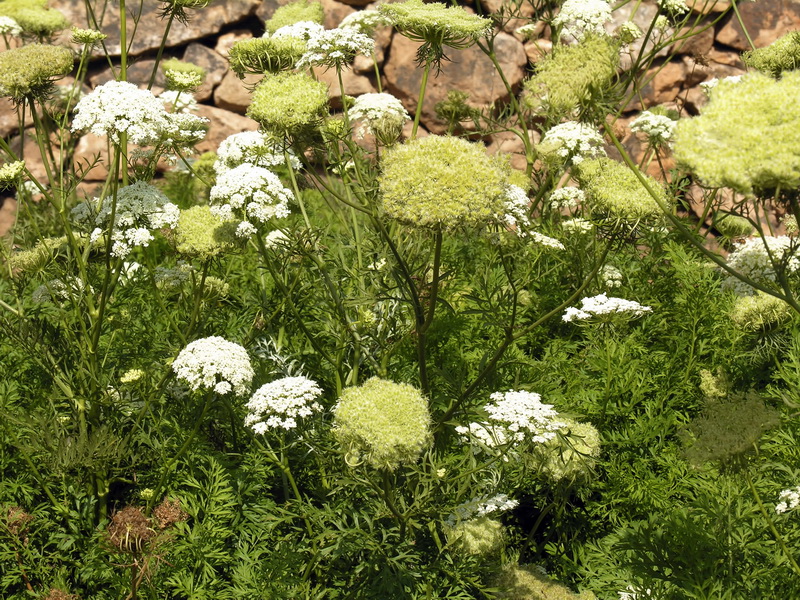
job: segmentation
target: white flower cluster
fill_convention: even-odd
[[[690,11],[684,0],[659,0],[658,3],[661,10],[671,16],[678,16]]]
[[[727,82],[733,84],[740,83],[742,76],[740,75],[735,75],[733,76],[727,76],[721,80],[715,77],[710,80],[703,82],[702,81],[699,85],[707,95],[721,82]]]
[[[607,288],[613,288],[620,287],[623,282],[623,277],[621,272],[615,267],[611,265],[604,265],[600,271],[599,276],[603,284]]]
[[[582,306],[580,309],[573,307],[568,308],[562,317],[563,321],[568,322],[579,320],[583,320],[615,314],[622,314],[634,317],[638,317],[652,311],[651,307],[643,306],[637,302],[613,297],[607,297],[605,293],[592,297],[581,299]]]
[[[231,135],[220,143],[217,152],[217,159],[214,165],[215,172],[219,175],[244,163],[249,163],[257,167],[268,168],[285,164],[284,156],[278,142],[262,131],[246,131]],[[290,160],[293,168],[299,169],[301,165],[299,160],[290,152]]]
[[[538,27],[536,23],[529,23],[515,29],[514,33],[524,38],[526,41],[532,39],[539,34]]]
[[[296,428],[298,419],[310,416],[314,413],[322,410],[322,406],[316,401],[323,392],[316,382],[302,376],[297,377],[286,377],[261,386],[247,403],[246,407],[249,411],[245,418],[245,425],[252,428],[255,433],[263,434],[272,429],[279,429],[290,430]]]
[[[591,126],[578,122],[570,121],[555,126],[546,132],[537,148],[540,153],[549,156],[559,157],[565,160],[567,164],[578,165],[586,158],[605,156],[604,143],[602,136]]]
[[[357,138],[363,138],[367,133],[374,134],[383,122],[390,121],[401,125],[411,118],[399,99],[389,93],[367,93],[357,97],[348,112],[349,118],[353,121],[362,121],[355,133]]]
[[[580,189],[576,187],[563,187],[555,190],[549,195],[550,206],[552,210],[570,209],[575,208],[585,200],[585,193]]]
[[[518,500],[511,499],[505,494],[499,494],[492,497],[487,497],[477,498],[456,507],[451,515],[446,520],[447,526],[454,527],[459,523],[482,517],[497,512],[504,512],[516,508],[519,504]]]
[[[296,64],[298,68],[306,66],[324,66],[342,68],[349,64],[357,54],[371,55],[374,49],[374,43],[373,39],[353,28],[324,30],[312,36],[307,40],[306,51]]]
[[[19,36],[22,32],[22,28],[20,26],[17,21],[10,17],[6,16],[0,16],[0,34],[5,35]]]
[[[280,28],[273,33],[271,37],[290,37],[299,39],[306,41],[319,34],[324,31],[324,27],[320,24],[312,21],[301,21],[291,25],[287,25]],[[267,31],[263,37],[270,37]]]
[[[354,12],[348,15],[340,22],[339,27],[341,29],[353,28],[366,35],[372,36],[376,28],[390,24],[389,19],[377,10],[371,9],[367,9]]]
[[[173,363],[172,368],[178,379],[184,381],[193,391],[210,390],[218,394],[227,394],[231,392],[240,397],[248,392],[254,374],[247,351],[241,346],[217,336],[195,340],[181,351]]]
[[[578,40],[582,40],[588,34],[605,35],[604,24],[612,20],[611,5],[605,0],[566,0],[562,6],[560,11],[553,21],[553,26],[562,26],[562,36],[571,36]]]
[[[147,90],[140,89],[132,83],[121,81],[111,81],[98,87],[91,93],[82,98],[76,105],[72,131],[88,130],[98,136],[107,136],[116,144],[120,144],[120,135],[126,133],[131,143],[146,146],[178,138],[183,140],[187,138],[201,139],[200,130],[207,120],[197,116],[180,113],[167,113],[164,103]]]
[[[667,116],[654,114],[649,111],[645,111],[631,123],[630,127],[632,132],[640,132],[646,135],[650,141],[654,144],[658,143],[662,144],[668,142],[672,135],[677,124],[677,122]]]
[[[554,410],[552,405],[542,404],[540,395],[534,392],[522,391],[495,392],[489,397],[492,401],[484,406],[490,420],[499,423],[507,432],[510,441],[521,442],[529,437],[534,442],[543,443],[555,437],[559,429],[565,426],[564,422],[557,421],[558,413]]]
[[[575,235],[581,235],[591,233],[594,229],[594,225],[591,221],[581,218],[566,219],[562,224],[562,228],[565,233],[569,233]]]
[[[785,236],[751,237],[738,244],[735,250],[728,256],[728,265],[749,278],[761,283],[775,282],[777,278],[773,263],[770,259],[770,255],[777,264],[783,265],[787,273],[795,273],[800,267],[800,261],[797,256],[798,247],[791,237]],[[736,278],[729,275],[722,283],[723,289],[731,290],[741,296],[752,295],[756,293],[755,289]]]
[[[188,92],[180,92],[176,90],[165,90],[158,97],[163,103],[171,108],[172,112],[179,113],[189,113],[198,110],[198,104],[193,94]]]
[[[496,447],[505,445],[508,441],[508,436],[502,427],[473,422],[466,426],[456,426],[455,430],[465,442],[478,446],[478,448],[490,450]]]
[[[781,514],[794,509],[800,506],[800,486],[787,489],[781,492],[778,499],[778,503],[775,508],[776,513]]]
[[[530,200],[526,192],[518,186],[514,185],[506,185],[504,213],[500,218],[510,229],[516,229],[517,233],[522,237],[527,236],[527,230],[531,225],[528,213],[530,205]]]
[[[274,218],[286,218],[289,214],[288,201],[294,197],[290,189],[285,188],[277,175],[267,169],[248,163],[244,163],[219,175],[216,185],[211,188],[210,200],[217,205],[212,207],[212,211],[224,220],[235,220],[234,213],[244,218],[236,233],[247,237],[256,231],[249,218],[263,224]]]
[[[536,243],[545,247],[558,250],[565,250],[565,246],[558,240],[540,233],[533,231],[529,233],[530,238]]]
[[[176,227],[180,211],[159,189],[143,181],[118,189],[111,236],[113,243],[111,252],[113,256],[124,258],[129,255],[133,248],[139,246],[148,246],[153,239],[152,230]],[[112,199],[107,197],[97,215],[92,219],[93,206],[99,201],[84,202],[78,205],[70,212],[76,222],[96,226],[91,237],[94,242],[103,234],[103,229],[110,225],[113,204]]]

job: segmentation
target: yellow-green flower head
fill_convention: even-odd
[[[206,70],[197,65],[172,58],[162,62],[161,67],[164,72],[168,85],[169,89],[176,90],[183,92],[192,92],[202,85],[206,75]]]
[[[448,528],[447,535],[448,542],[460,551],[470,555],[481,556],[488,556],[496,553],[503,547],[504,539],[502,523],[487,516],[483,516],[459,523],[452,528]]]
[[[305,53],[306,45],[303,40],[289,36],[254,38],[237,42],[232,46],[229,52],[229,64],[231,69],[238,77],[243,78],[245,74],[252,74],[261,75],[291,70]]]
[[[83,29],[75,27],[72,27],[71,32],[71,41],[76,44],[86,45],[92,47],[108,37],[107,35],[99,31],[92,29]]]
[[[738,83],[721,81],[711,90],[709,103],[704,107],[700,116],[679,121],[674,138],[674,155],[678,162],[689,168],[707,185],[718,187],[729,187],[744,194],[767,193],[776,188],[793,189],[800,186],[800,103],[788,100],[800,96],[800,71],[787,72],[779,82],[761,73],[748,73]]]
[[[74,60],[73,51],[67,48],[40,44],[31,44],[25,46],[0,53],[0,95],[7,96],[19,102],[29,95],[39,98],[44,96],[52,88],[53,80],[72,72]]]
[[[176,248],[179,253],[204,259],[211,258],[225,252],[232,250],[237,246],[236,231],[237,222],[226,221],[212,212],[209,206],[202,205],[189,208],[181,211],[175,231]]]
[[[505,566],[493,586],[499,590],[498,600],[597,600],[595,594],[590,591],[575,593],[562,584],[549,578],[542,567],[535,565],[521,565],[515,564]]]
[[[66,237],[60,237],[58,238],[45,238],[38,241],[34,248],[15,252],[8,258],[8,266],[13,276],[37,272],[46,266],[52,258],[60,249],[64,248],[67,242]]]
[[[743,53],[742,59],[746,66],[777,79],[784,71],[795,70],[800,64],[800,32],[794,31],[783,36],[768,46]]]
[[[256,87],[251,103],[247,111],[247,116],[260,123],[263,129],[284,136],[293,136],[319,124],[328,113],[328,89],[327,85],[314,79],[305,73],[280,73],[275,75],[267,76]]]
[[[582,42],[574,46],[558,45],[553,52],[538,62],[535,75],[523,84],[525,92],[524,102],[532,111],[549,113],[558,118],[569,115],[577,108],[588,104],[596,96],[602,93],[611,83],[616,74],[619,61],[618,44],[607,36],[587,36]]]
[[[6,16],[14,19],[22,29],[23,33],[33,37],[42,38],[47,38],[60,31],[69,27],[69,23],[61,12],[51,9],[47,5],[47,0],[4,0],[0,5],[0,16]]]
[[[661,216],[661,209],[633,172],[624,164],[608,158],[599,158],[582,161],[577,170],[577,179],[586,194],[587,200],[594,211],[604,213],[619,219],[632,222]],[[664,204],[670,204],[662,185],[645,174],[645,178]]]
[[[0,189],[17,184],[19,179],[24,172],[25,168],[25,161],[14,161],[16,162],[7,163],[0,167]]]
[[[322,24],[324,21],[324,11],[321,3],[319,2],[304,0],[299,0],[278,8],[270,19],[266,21],[265,26],[267,32],[271,34],[275,33],[280,28],[304,21],[308,21]]]
[[[730,392],[728,379],[721,366],[714,375],[709,369],[701,369],[699,373],[700,377],[699,389],[707,399],[714,399],[725,398]]]
[[[591,477],[596,460],[600,456],[601,444],[599,432],[595,427],[587,423],[580,423],[571,419],[561,417],[565,424],[557,436],[542,446],[539,450],[543,456],[542,472],[555,482],[566,481],[585,481]]]
[[[393,147],[385,153],[380,181],[380,192],[385,213],[389,217],[414,226],[441,229],[451,229],[462,226],[475,226],[486,222],[503,212],[506,197],[505,193],[509,170],[507,165],[486,155],[483,146],[455,137],[433,135]]]
[[[788,306],[784,301],[762,292],[758,292],[754,295],[738,297],[729,313],[729,317],[735,326],[742,330],[752,332],[763,331],[786,322],[791,319],[791,312]]]
[[[333,433],[345,451],[348,464],[355,465],[365,462],[374,468],[393,470],[401,465],[414,463],[431,441],[431,420],[426,399],[414,386],[373,378],[358,387],[345,388],[334,410],[334,422]]]
[[[791,214],[787,214],[783,220],[783,225],[785,229],[787,234],[792,235],[797,233],[799,229],[797,220],[795,216]]]
[[[754,232],[754,227],[749,219],[731,214],[722,214],[714,219],[714,226],[720,234],[726,238],[731,239],[751,236]]]
[[[439,2],[425,3],[420,0],[408,0],[400,3],[383,4],[379,6],[380,13],[387,17],[396,30],[412,40],[456,48],[467,48],[490,31],[492,24],[491,20],[469,13],[461,7],[451,7]]]

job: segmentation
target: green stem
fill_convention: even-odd
[[[149,80],[147,89],[151,90],[156,78],[158,69],[160,64],[164,49],[166,45],[170,31],[174,18],[174,12],[171,12],[160,44],[158,49],[157,54],[151,75]]]
[[[428,60],[425,65],[421,82],[417,106],[416,108],[413,126],[411,136],[412,140],[416,139],[417,132],[420,120],[429,73],[432,61]]]

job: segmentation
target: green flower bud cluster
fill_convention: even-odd
[[[21,28],[24,34],[39,38],[48,38],[56,33],[69,27],[69,23],[62,13],[47,6],[47,0],[4,0],[0,5],[0,16],[6,16],[14,19]]]
[[[714,399],[725,398],[728,394],[730,390],[728,380],[722,368],[718,368],[716,374],[707,369],[700,369],[700,381],[699,388],[706,399]]]
[[[569,115],[577,108],[584,105],[610,85],[617,71],[619,60],[617,43],[605,36],[588,36],[576,46],[558,46],[538,63],[535,75],[523,84],[525,92],[524,102],[532,111],[549,113],[558,118]]]
[[[229,51],[229,64],[231,69],[239,78],[243,78],[245,74],[254,74],[261,75],[291,70],[305,53],[306,45],[303,40],[288,36],[277,37],[255,38],[236,42]]]
[[[447,535],[448,542],[460,551],[470,555],[479,556],[489,556],[495,554],[503,547],[504,539],[502,523],[487,516],[483,516],[459,523],[452,528],[448,528]]]
[[[24,172],[25,168],[25,161],[14,161],[16,162],[7,163],[0,167],[0,189],[17,184],[20,177]]]
[[[299,0],[278,8],[270,19],[265,22],[266,31],[270,34],[274,33],[279,29],[285,26],[289,26],[302,21],[308,21],[322,24],[324,21],[324,11],[321,2],[305,0]]]
[[[722,236],[729,239],[751,236],[754,232],[754,228],[749,219],[731,214],[726,213],[715,216],[713,225]]]
[[[499,591],[498,600],[596,600],[595,594],[589,590],[579,593],[575,593],[562,584],[549,578],[543,568],[535,565],[521,565],[515,564],[505,566],[494,584]]]
[[[374,468],[393,470],[402,465],[416,462],[431,440],[431,421],[426,398],[413,386],[375,378],[371,378],[361,386],[344,389],[334,411],[333,433],[346,453],[346,460],[352,467],[365,462]]]
[[[487,156],[483,147],[459,138],[431,135],[392,148],[385,153],[380,181],[380,191],[383,207],[387,216],[413,226],[440,229],[452,229],[463,226],[475,226],[488,222],[496,215],[504,212],[506,187],[510,169],[507,164]]]
[[[745,52],[741,57],[746,66],[772,77],[777,78],[785,71],[795,70],[800,64],[800,32],[794,31],[785,35],[766,47]]]
[[[46,238],[39,240],[35,246],[31,249],[19,251],[11,254],[7,261],[7,265],[13,275],[27,274],[37,272],[46,266],[57,252],[58,252],[67,245],[67,238],[62,236],[57,238]]]
[[[36,98],[41,98],[45,96],[52,86],[54,79],[65,75],[72,71],[74,62],[73,51],[67,48],[40,44],[31,44],[25,46],[0,53],[0,95],[7,96],[19,102],[30,95]]]
[[[589,423],[580,423],[571,419],[560,417],[565,423],[565,427],[560,430],[558,435],[539,448],[539,452],[543,455],[542,472],[554,482],[575,482],[586,481],[591,477],[596,460],[600,456],[601,442],[599,431]]]
[[[292,136],[300,134],[305,130],[318,125],[328,113],[328,90],[327,85],[314,79],[305,73],[280,73],[275,75],[267,76],[257,85],[246,115],[260,123],[263,129],[282,136]]]
[[[470,46],[487,33],[491,28],[491,20],[469,13],[461,7],[449,7],[440,2],[425,3],[421,0],[408,0],[402,3],[380,4],[379,12],[387,17],[396,30],[412,40],[456,48],[465,48]]]
[[[235,248],[237,244],[236,231],[237,222],[228,222],[211,212],[211,207],[204,205],[182,210],[178,219],[175,235],[176,248],[181,254],[208,259]]]
[[[173,58],[162,61],[161,66],[168,84],[169,89],[184,92],[193,92],[202,84],[206,76],[206,70],[197,65]]]
[[[76,44],[93,46],[107,38],[107,35],[99,31],[92,29],[83,29],[75,27],[72,27],[71,32],[71,41]]]
[[[631,222],[661,216],[660,207],[641,183],[634,172],[623,163],[604,157],[584,161],[578,166],[576,177],[587,196],[587,200],[595,211],[605,213],[612,217]],[[657,181],[645,175],[650,185],[657,193],[664,204],[669,204],[665,190]]]
[[[679,121],[674,134],[674,155],[678,162],[691,170],[708,186],[729,187],[743,194],[770,195],[776,188],[793,189],[800,187],[800,150],[797,133],[800,128],[800,103],[787,100],[800,97],[800,71],[786,72],[782,79],[777,81],[760,73],[750,73],[737,82],[720,81],[711,91],[709,103],[704,107],[700,116]]]
[[[729,314],[730,319],[737,328],[750,332],[763,331],[789,321],[791,317],[791,312],[787,304],[782,300],[762,292],[758,292],[754,295],[738,297]]]

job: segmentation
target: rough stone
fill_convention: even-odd
[[[519,2],[519,0],[482,0],[482,4],[487,14],[490,13],[498,15],[503,14],[502,25],[502,30],[508,33],[512,33],[518,28],[529,23],[535,12],[533,3],[527,2]]]
[[[0,237],[5,236],[12,228],[15,222],[17,210],[17,202],[13,197],[5,195],[0,198]]]
[[[788,32],[800,29],[800,4],[791,0],[761,0],[757,2],[744,2],[737,5],[743,22],[756,48],[761,48],[767,46]],[[744,51],[752,49],[738,20],[733,14],[727,18],[727,23],[717,32],[716,42]]]
[[[258,130],[258,123],[249,118],[227,110],[207,105],[199,105],[197,114],[210,120],[208,135],[196,146],[198,153],[202,153],[210,151],[216,151],[222,141],[232,134],[247,131]]]
[[[491,142],[487,147],[487,152],[492,155],[501,153],[509,156],[511,167],[517,170],[525,171],[527,164],[527,160],[525,154],[525,147],[523,141],[517,134],[507,131],[503,131],[492,134],[491,138]],[[530,141],[534,144],[538,143],[541,137],[539,133],[530,129],[528,133]]]
[[[253,34],[247,30],[234,30],[218,37],[214,51],[224,59],[227,60],[229,51],[230,49],[236,42],[254,38]]]
[[[524,44],[525,52],[529,62],[533,64],[537,63],[543,57],[552,51],[552,42],[548,40],[540,39],[541,40],[531,41]]]
[[[508,95],[505,86],[488,58],[475,46],[464,50],[447,50],[447,56],[452,60],[442,63],[442,71],[437,75],[434,71],[430,74],[424,100],[421,120],[432,133],[443,133],[446,129],[446,125],[437,119],[434,109],[435,104],[445,99],[449,90],[459,89],[470,93],[469,103],[476,107],[486,107],[496,102],[507,101]],[[416,110],[417,98],[422,77],[423,70],[414,66],[418,44],[398,35],[393,38],[392,46],[384,70],[387,82],[387,91],[398,97],[412,114]],[[496,53],[502,69],[512,89],[516,89],[522,80],[527,59],[522,43],[510,35],[500,32],[495,40]]]
[[[627,3],[612,12],[612,21],[606,25],[606,31],[612,33],[624,23],[631,20],[634,6],[638,7],[633,21],[643,32],[647,31],[651,23],[658,13],[658,6],[652,2],[642,2],[641,4]],[[645,46],[645,38],[642,36],[627,46],[627,50],[621,53],[621,68],[626,69],[632,65],[633,59],[639,55],[644,45],[646,52],[650,52],[654,47],[654,39],[658,37],[651,34]],[[658,57],[668,56],[669,50],[665,46],[654,55]],[[672,36],[673,28],[668,28],[665,33],[665,37]]]
[[[675,42],[668,51],[672,54],[680,54],[705,56],[712,50],[715,34],[714,26],[709,26],[706,30],[700,31],[710,23],[705,20],[694,27],[684,27],[678,32],[677,37],[688,36],[692,36],[686,39]]]
[[[353,66],[353,70],[357,73],[362,74],[374,74],[376,61],[379,68],[383,66],[387,52],[390,46],[394,30],[390,27],[384,27],[376,29],[374,39],[375,43],[374,52],[375,62],[371,57],[360,55],[356,56]]]
[[[128,65],[127,72],[127,81],[135,84],[142,88],[146,88],[149,82],[155,63],[155,59],[147,59],[145,60],[135,60]],[[109,67],[90,77],[89,79],[93,88],[116,79],[115,75]],[[166,87],[166,81],[162,69],[159,67],[157,71],[155,81],[151,91],[157,95],[163,91]],[[116,69],[118,73],[118,67]]]
[[[262,76],[256,75],[245,75],[244,79],[240,80],[233,71],[228,71],[224,76],[222,80],[213,93],[214,103],[217,107],[241,114],[244,114],[251,101],[252,93],[250,90],[262,79]]]
[[[206,77],[204,82],[194,94],[196,100],[200,102],[207,100],[212,96],[214,88],[221,82],[228,68],[227,61],[213,50],[199,43],[192,43],[187,47],[182,60],[198,65],[206,70]]]
[[[349,69],[342,72],[342,81],[346,95],[355,97],[367,93],[372,93],[376,92],[369,78],[359,75]],[[329,93],[330,103],[332,107],[337,109],[342,107],[341,94],[337,74],[335,69],[329,69],[313,68],[314,72],[319,81],[327,84],[329,88]]]
[[[78,173],[83,175],[84,181],[104,181],[108,176],[110,163],[109,156],[107,138],[88,133],[80,137],[75,149],[73,156],[73,162]]]
[[[189,21],[184,25],[176,21],[172,24],[166,46],[172,47],[214,35],[224,27],[238,22],[253,14],[263,0],[237,0],[232,2],[216,2],[203,9],[188,11]],[[154,50],[160,46],[167,21],[160,16],[164,5],[160,0],[143,0],[141,4],[132,2],[127,5],[129,14],[128,31],[132,34],[134,17],[140,19],[129,53],[135,55]],[[109,36],[104,42],[109,53],[116,56],[120,54],[119,15],[119,4],[115,2],[108,2],[106,12],[106,17],[101,30]],[[73,23],[79,26],[86,26],[85,0],[50,0],[50,6],[61,11]],[[102,48],[95,51],[97,56],[102,56]],[[135,15],[131,19],[131,11]]]
[[[706,14],[719,13],[724,12],[729,9],[731,5],[728,0],[687,0],[686,4],[692,11],[706,15]]]

